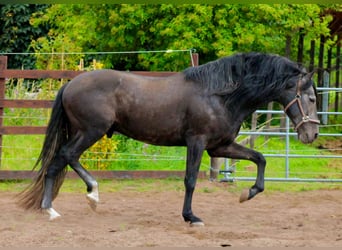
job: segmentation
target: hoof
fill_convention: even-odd
[[[249,189],[244,189],[241,194],[240,198],[239,202],[240,200],[240,203],[244,202],[248,200],[249,200],[249,196],[250,192]]]
[[[89,205],[93,211],[96,211],[97,205],[97,204],[99,200],[98,196],[97,196],[92,193],[88,193],[90,194],[87,194],[86,198],[87,198]]]
[[[205,224],[201,221],[196,222],[190,223],[190,227],[203,227]]]
[[[52,208],[49,208],[44,210],[49,214],[49,220],[52,221],[60,217],[61,215]]]

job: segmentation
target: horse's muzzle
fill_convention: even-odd
[[[308,131],[303,131],[301,134],[299,131],[298,136],[299,139],[302,143],[307,144],[312,143],[313,141],[317,139],[318,135],[318,130],[317,132],[313,132],[309,133]]]

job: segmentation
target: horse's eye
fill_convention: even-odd
[[[310,102],[315,103],[316,101],[316,97],[312,96],[309,97]]]

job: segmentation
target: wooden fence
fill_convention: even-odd
[[[6,89],[6,79],[14,78],[33,79],[71,79],[85,72],[83,71],[59,70],[19,70],[7,69],[7,56],[0,56],[0,180],[9,179],[23,179],[32,178],[33,174],[32,171],[9,171],[1,170],[2,144],[3,135],[19,135],[40,134],[44,134],[46,130],[46,126],[4,126],[3,124],[4,108],[51,108],[54,100],[23,100],[19,99],[13,100],[6,99],[5,95]],[[100,178],[165,178],[171,176],[182,176],[184,175],[183,171],[92,171],[94,176]],[[131,73],[148,76],[169,76],[177,72],[157,72],[135,71]],[[198,53],[192,53],[192,61],[194,65],[198,65]],[[72,178],[76,176],[71,172],[68,176]],[[204,177],[206,173],[200,173],[200,177]]]

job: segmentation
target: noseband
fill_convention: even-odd
[[[297,86],[296,95],[294,99],[288,103],[284,110],[285,113],[287,113],[287,111],[293,104],[297,103],[298,105],[299,110],[302,116],[302,120],[297,124],[295,126],[295,130],[296,130],[302,125],[305,123],[309,122],[317,124],[320,124],[320,121],[315,119],[310,118],[308,115],[306,115],[303,109],[302,103],[301,100],[301,93],[300,88],[302,80],[300,79],[297,84]]]

